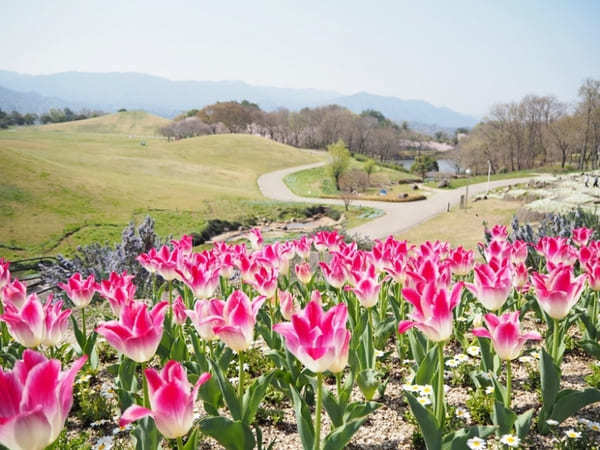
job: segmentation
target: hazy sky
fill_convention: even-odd
[[[600,0],[439,1],[284,1],[202,1],[107,1],[53,1],[0,0],[0,69],[37,74],[74,70],[99,72],[134,71],[158,75],[177,80],[241,80],[253,84],[287,87],[331,89],[347,94],[363,91],[409,99],[422,99],[467,113],[482,114],[495,102],[518,99],[526,93],[553,94],[566,101],[575,99],[578,85],[587,77],[600,78]]]

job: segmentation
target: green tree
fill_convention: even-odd
[[[414,173],[418,173],[423,179],[428,171],[438,171],[439,169],[437,161],[433,157],[426,155],[420,155],[415,158],[415,161],[409,170]]]
[[[327,146],[327,150],[330,156],[331,160],[329,167],[330,172],[334,179],[336,184],[336,188],[340,190],[339,180],[342,175],[347,169],[350,163],[350,152],[347,148],[343,140],[339,139],[336,143]]]
[[[376,165],[375,161],[372,159],[368,159],[364,164],[364,170],[367,174],[368,178],[368,182],[370,185],[370,178],[371,174],[375,171]]]

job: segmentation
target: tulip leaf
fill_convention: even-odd
[[[507,400],[507,391],[506,387],[499,382],[496,376],[492,376],[491,378],[494,386],[495,387],[494,391],[495,401],[504,404]]]
[[[241,400],[237,396],[236,392],[233,386],[225,376],[218,364],[211,360],[210,363],[214,374],[226,404],[233,418],[238,421],[242,419]]]
[[[155,425],[154,421],[149,416],[138,421],[138,424],[132,433],[136,440],[136,450],[154,450],[158,449],[160,439],[160,435]]]
[[[529,432],[531,425],[532,420],[535,409],[532,408],[517,416],[515,423],[515,427],[516,433],[519,439],[524,439]]]
[[[594,358],[600,359],[600,344],[594,341],[588,341],[590,340],[586,341],[585,341],[580,344],[583,349],[590,355],[596,357]]]
[[[414,329],[412,329],[407,332],[409,341],[409,343],[413,358],[416,362],[417,365],[420,365],[422,361],[426,356],[427,342],[424,336],[423,336]]]
[[[359,372],[357,379],[357,383],[366,400],[371,401],[375,393],[379,384],[377,373],[374,369],[366,369]]]
[[[186,442],[183,448],[183,450],[195,450],[197,449],[199,445],[198,438],[198,428],[194,428],[192,432],[190,433]]]
[[[427,384],[434,384],[432,381],[434,376],[438,370],[439,359],[438,354],[438,349],[435,345],[427,354],[422,360],[419,366],[414,379],[414,383],[422,385]]]
[[[85,354],[86,341],[86,337],[83,334],[83,333],[79,327],[77,321],[73,315],[71,315],[70,318],[73,325],[73,329],[77,344],[78,344],[81,354]]]
[[[294,387],[290,385],[290,389],[292,396],[297,423],[298,430],[304,449],[310,450],[313,449],[315,436],[310,411],[306,403],[302,399]]]
[[[361,418],[352,420],[343,424],[341,427],[337,428],[328,435],[326,437],[324,441],[323,450],[334,450],[343,449],[363,423],[367,420],[367,416]]]
[[[462,450],[467,448],[467,440],[476,437],[485,438],[496,431],[496,426],[472,426],[474,427],[464,428],[448,434],[444,435],[441,446],[428,448],[429,449],[433,448],[445,450]]]
[[[377,409],[382,406],[380,403],[374,402],[354,402],[347,406],[344,415],[344,422],[348,422],[354,419],[359,419],[367,416],[373,412]]]
[[[540,360],[540,368],[541,388],[543,403],[540,412],[540,419],[538,423],[542,431],[546,433],[547,427],[546,420],[547,420],[554,406],[560,387],[560,371],[556,366],[551,356],[542,347],[542,354]]]
[[[267,375],[263,375],[256,379],[250,387],[245,393],[242,400],[242,422],[249,425],[253,423],[258,407],[265,395],[268,387],[271,383],[276,371],[273,371]]]
[[[233,421],[225,417],[219,416],[206,417],[200,420],[199,425],[201,431],[215,439],[228,450],[252,450],[255,445],[255,440],[251,429],[246,425],[238,421]]]
[[[345,403],[338,403],[338,401],[335,397],[332,391],[331,391],[323,386],[321,386],[322,392],[323,405],[329,416],[334,427],[337,428],[341,426],[344,422]]]
[[[594,388],[590,388],[583,391],[565,390],[558,393],[550,418],[559,422],[561,422],[575,414],[580,409],[592,403],[600,401],[600,390]]]
[[[171,348],[170,354],[170,358],[177,361],[184,361],[188,359],[187,354],[187,350],[185,340],[179,335],[175,340]]]
[[[493,353],[491,349],[491,339],[485,338],[477,337],[481,351],[481,360],[482,368],[484,372],[489,372],[496,373],[494,369],[495,369],[494,364],[494,357]]]
[[[511,432],[513,425],[517,419],[517,415],[511,410],[505,407],[503,403],[497,400],[496,399],[492,413],[492,419],[493,423],[497,426],[500,434],[507,434]]]
[[[419,425],[421,433],[425,441],[428,450],[441,450],[441,444],[442,434],[437,421],[433,414],[425,407],[419,403],[415,397],[407,391],[405,394],[411,410]]]

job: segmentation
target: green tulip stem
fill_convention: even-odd
[[[505,407],[510,410],[511,402],[512,380],[512,371],[511,362],[510,360],[506,360],[506,390]]]
[[[84,341],[87,341],[86,326],[85,311],[85,307],[82,307],[81,309],[82,323],[82,334],[83,332]],[[84,349],[82,349],[82,353],[84,353]]]
[[[339,402],[341,398],[341,383],[342,371],[335,373],[336,380],[336,384],[338,400]]]
[[[181,435],[180,437],[177,437],[177,446],[178,450],[183,450],[184,448],[183,443]]]
[[[553,339],[552,356],[556,364],[558,365],[559,363],[558,358],[559,360],[559,323],[558,319],[553,319]]]
[[[436,416],[440,429],[444,428],[443,427],[444,417],[444,404],[443,406],[444,398],[444,355],[443,351],[444,343],[443,341],[438,343],[438,379],[436,395],[436,401],[435,408]]]
[[[143,393],[144,399],[144,407],[148,409],[150,409],[150,405],[148,387],[147,379],[146,378],[145,373],[147,366],[147,362],[143,362],[142,364],[141,362],[142,374]]]
[[[320,450],[321,417],[322,401],[322,392],[323,376],[320,371],[317,375],[317,400],[315,412],[314,439],[314,450]]]
[[[241,350],[238,354],[239,371],[238,372],[238,395],[241,401],[243,394],[243,353]]]

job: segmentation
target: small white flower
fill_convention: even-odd
[[[414,384],[403,384],[402,387],[405,391],[410,392],[419,392],[419,386]]]
[[[444,384],[443,390],[444,388],[444,393],[448,393],[450,390],[450,386],[446,384]]]
[[[426,397],[418,397],[417,400],[421,405],[426,406],[431,404],[432,403],[430,398]]]
[[[465,354],[461,353],[456,355],[455,354],[454,359],[455,359],[460,362],[466,362],[470,360],[470,358]]]
[[[494,393],[494,387],[492,386],[488,386],[487,388],[486,386],[485,393],[488,395],[490,395]]]
[[[486,449],[486,441],[478,437],[473,437],[475,438],[472,438],[467,441],[467,445],[471,450],[476,449]]]
[[[491,380],[491,375],[489,373],[485,372],[484,372],[480,375],[483,379],[487,380]]]
[[[469,411],[464,408],[460,407],[459,407],[455,409],[455,416],[466,421],[470,421],[471,417]]]
[[[418,390],[421,396],[429,395],[432,395],[433,393],[433,389],[431,385],[418,385]]]
[[[581,436],[581,432],[578,432],[573,429],[570,429],[565,431],[565,435],[570,439],[579,439]]]
[[[533,351],[529,354],[533,357],[537,359],[540,359],[541,355],[539,351]]]
[[[112,448],[113,442],[113,437],[111,436],[105,436],[98,439],[98,440],[95,445],[94,444],[93,450],[109,450]]]
[[[582,417],[580,417],[579,419],[578,417],[578,422],[583,424],[585,425],[589,425],[590,422],[591,424],[591,421],[586,418]]]
[[[379,358],[383,357],[384,353],[383,351],[375,349],[375,357],[377,358]]]
[[[471,346],[469,346],[466,350],[468,354],[474,357],[478,357],[480,354],[480,347],[473,345]]]
[[[596,361],[595,360],[594,364],[596,367],[600,367],[600,360]]]
[[[600,432],[600,423],[594,421],[590,421],[587,425],[589,429],[596,432]]]
[[[461,363],[455,359],[452,358],[452,359],[447,360],[445,364],[447,367],[454,368],[456,367]]]
[[[546,420],[546,424],[550,426],[555,426],[559,424],[559,422],[555,420],[551,419],[547,419],[549,420]]]
[[[519,446],[520,441],[518,437],[514,435],[510,434],[506,434],[501,437],[500,441],[501,443],[510,447],[515,448]]]
[[[531,364],[534,362],[534,358],[530,356],[526,355],[518,358],[519,362],[527,364]]]

